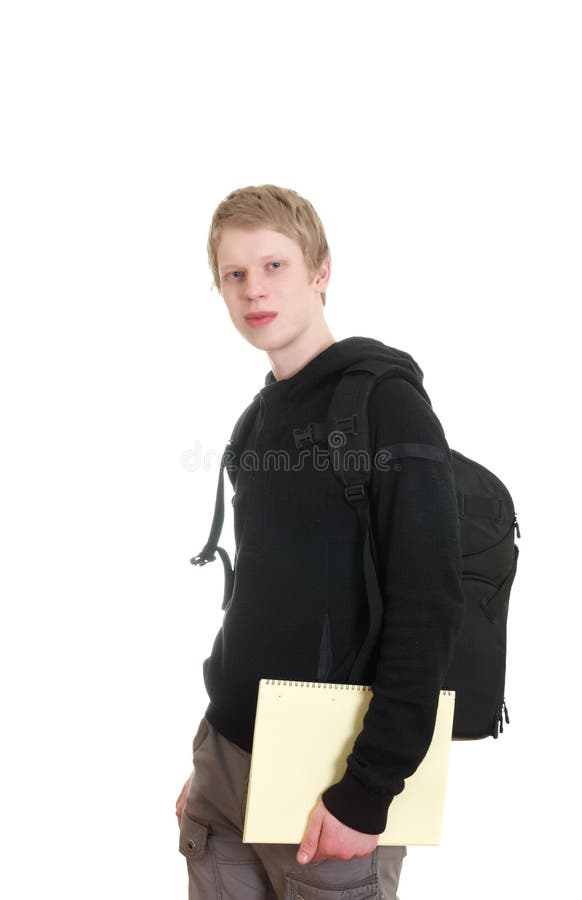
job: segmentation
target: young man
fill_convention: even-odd
[[[463,602],[457,508],[448,444],[422,385],[422,372],[410,356],[372,339],[356,337],[335,341],[323,315],[332,262],[323,227],[312,205],[293,191],[265,184],[233,191],[215,210],[207,248],[213,276],[235,327],[250,344],[268,354],[271,368],[260,391],[260,408],[245,447],[257,461],[229,475],[234,485],[235,579],[221,628],[203,670],[210,702],[194,739],[194,770],[177,800],[181,850],[187,857],[191,900],[268,900],[395,898],[405,847],[378,846],[391,801],[423,759],[432,737],[439,694],[462,618]],[[341,779],[323,792],[300,845],[250,845],[241,843],[259,678],[345,683],[367,630],[367,606],[359,519],[330,468],[321,466],[294,445],[293,428],[325,420],[331,397],[344,369],[358,359],[395,358],[411,378],[385,378],[376,385],[368,404],[372,449],[402,444],[429,445],[436,452],[404,459],[400,466],[371,468],[370,516],[384,609],[381,640],[370,679],[373,698]],[[290,464],[275,467],[267,457],[283,450]]]

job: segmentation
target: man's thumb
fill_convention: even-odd
[[[315,854],[317,847],[317,842],[309,836],[303,839],[296,857],[299,863],[304,864],[309,863]]]
[[[310,862],[317,850],[322,821],[322,817],[316,814],[310,818],[308,829],[302,840],[297,853],[296,858],[299,863],[304,864]]]

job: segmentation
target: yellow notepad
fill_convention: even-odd
[[[362,727],[364,716],[373,694],[369,686],[260,679],[243,837],[246,843],[301,843],[310,814],[325,789],[344,775],[347,758]],[[386,829],[379,839],[379,845],[435,845],[440,843],[455,697],[454,691],[441,691],[433,737],[428,752],[415,773],[406,780],[403,792],[395,797],[389,808]]]

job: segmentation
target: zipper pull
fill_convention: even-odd
[[[503,734],[504,727],[503,724],[503,706],[502,706],[499,713],[499,734]]]
[[[499,734],[499,714],[496,714],[496,715],[494,723],[493,735],[492,735],[494,739],[497,739]]]
[[[517,519],[517,515],[515,513],[514,515],[514,520],[513,524],[516,531],[517,538],[521,538],[521,535]]]
[[[508,712],[508,710],[505,702],[505,698],[504,698],[502,710],[504,713],[506,725],[510,723]]]

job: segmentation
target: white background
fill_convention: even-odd
[[[269,361],[234,332],[206,262],[206,235],[213,209],[234,187],[275,182],[309,197],[324,221],[333,257],[326,312],[334,338],[368,335],[412,353],[425,372],[425,384],[451,445],[496,471],[514,496],[522,532],[520,564],[511,599],[506,693],[511,722],[501,739],[453,745],[443,842],[439,848],[410,848],[399,890],[402,900],[571,896],[578,888],[579,779],[574,776],[579,695],[579,549],[578,336],[573,317],[580,300],[581,182],[579,6],[562,2],[244,2],[4,2],[0,16],[2,321],[0,338],[2,567],[1,679],[1,896],[8,898],[185,898],[186,867],[177,850],[176,797],[191,768],[191,741],[207,702],[200,670],[221,620],[222,565],[194,569],[188,561],[205,543],[211,521],[219,457],[237,416],[264,382]],[[187,465],[196,447],[209,454],[206,465]],[[231,518],[222,538],[232,557]]]

